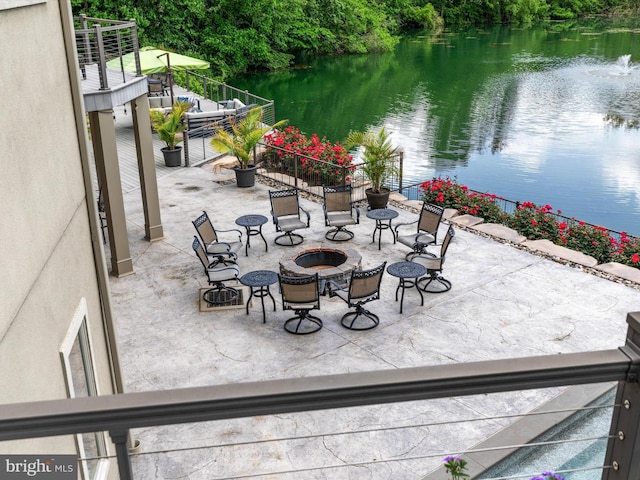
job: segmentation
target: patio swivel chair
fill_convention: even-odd
[[[277,244],[283,246],[293,246],[302,243],[304,239],[301,234],[293,233],[296,230],[309,227],[310,221],[310,216],[308,212],[299,205],[299,200],[297,188],[275,191],[269,191],[272,218],[277,232],[283,232],[283,234],[276,237],[274,241]]]
[[[455,235],[454,227],[450,225],[441,246],[439,256],[423,255],[417,255],[413,257],[412,261],[421,264],[427,268],[427,276],[417,279],[418,288],[427,293],[442,293],[451,289],[452,285],[450,281],[444,278],[441,274],[447,250],[451,240]]]
[[[419,255],[426,255],[428,256],[433,255],[427,251],[427,246],[436,244],[438,231],[445,208],[424,202],[418,220],[413,222],[397,224],[394,228],[396,235],[397,241],[404,245],[409,246],[413,250],[404,256],[407,261],[411,261],[414,256]],[[417,224],[417,231],[407,234],[407,226]],[[400,232],[401,229],[405,231],[402,235]]]
[[[347,313],[342,317],[341,322],[342,326],[351,330],[367,330],[375,328],[379,323],[379,316],[373,313],[364,308],[364,304],[380,298],[380,287],[381,281],[385,268],[387,261],[378,266],[367,270],[353,270],[347,287],[342,287],[333,281],[329,281],[328,285],[330,297],[338,296],[341,299],[346,302],[349,308],[355,308],[355,311],[351,311]]]
[[[348,241],[354,237],[354,233],[344,228],[348,225],[359,224],[360,212],[358,208],[353,205],[352,198],[352,188],[350,184],[349,185],[333,186],[323,186],[323,193],[324,201],[323,208],[325,220],[325,225],[333,228],[326,232],[325,238],[332,241]]]
[[[192,221],[195,228],[205,249],[206,253],[210,256],[215,256],[224,257],[234,261],[237,260],[237,250],[242,249],[242,233],[239,229],[220,230],[216,230],[211,222],[207,212],[203,211],[202,215]],[[228,241],[224,241],[220,240],[218,233],[228,234]],[[237,240],[235,239],[237,234]]]
[[[211,260],[206,253],[203,246],[195,235],[192,247],[203,266],[208,279],[208,283],[213,288],[206,290],[203,294],[203,299],[210,305],[222,305],[232,303],[239,296],[239,292],[236,288],[225,286],[224,282],[238,279],[239,269],[236,263],[231,259],[218,256]]]
[[[314,333],[320,330],[323,325],[322,320],[318,317],[311,315],[310,311],[320,308],[320,299],[318,274],[299,276],[292,276],[278,275],[283,305],[283,310],[293,310],[296,315],[285,321],[284,328],[287,332],[298,335],[304,335]]]

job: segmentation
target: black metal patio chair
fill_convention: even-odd
[[[283,310],[293,310],[296,315],[285,321],[284,328],[287,332],[298,335],[304,335],[314,333],[321,329],[323,325],[322,321],[319,317],[309,314],[313,310],[320,309],[320,299],[318,273],[312,275],[294,276],[278,275],[283,305]]]
[[[293,246],[302,243],[304,238],[299,234],[293,232],[300,229],[308,228],[310,224],[310,216],[308,212],[299,205],[298,191],[295,188],[276,191],[269,191],[272,218],[277,232],[283,232],[283,234],[276,237],[274,241],[277,244],[283,246]]]
[[[347,286],[342,286],[333,281],[329,281],[328,285],[330,297],[336,296],[347,303],[349,308],[355,308],[355,311],[351,311],[342,316],[341,322],[342,326],[348,329],[355,330],[368,330],[376,327],[379,323],[379,316],[364,308],[364,304],[376,300],[380,299],[380,285],[387,261],[378,266],[367,270],[353,270]]]
[[[438,229],[442,220],[442,216],[444,212],[444,208],[440,206],[431,204],[424,202],[419,217],[416,221],[407,223],[399,223],[394,228],[398,242],[411,248],[413,250],[404,256],[407,261],[411,261],[414,256],[419,255],[430,255],[426,249],[427,246],[435,244],[437,240]],[[407,233],[407,227],[411,225],[417,225],[416,231],[412,233]],[[401,235],[400,230],[405,230]]]
[[[354,205],[352,199],[352,188],[349,183],[348,185],[332,186],[323,186],[323,209],[325,220],[325,225],[333,228],[326,232],[325,238],[332,241],[348,241],[354,237],[354,233],[344,227],[348,225],[359,224],[360,214],[359,208]]]

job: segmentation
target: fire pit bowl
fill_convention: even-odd
[[[334,280],[342,284],[350,277],[352,271],[361,266],[361,255],[353,249],[347,248],[337,248],[317,246],[318,247],[308,247],[289,252],[284,255],[280,261],[280,273],[284,275],[295,276],[303,276],[318,273],[319,280]]]

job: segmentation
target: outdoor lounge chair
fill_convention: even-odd
[[[204,246],[206,253],[210,256],[220,256],[235,260],[237,259],[237,250],[242,249],[242,232],[238,229],[220,230],[216,231],[205,210],[201,215],[192,222]],[[218,233],[229,234],[230,241],[224,241],[220,240]],[[237,234],[237,240],[234,238]]]
[[[232,302],[239,296],[239,292],[236,288],[225,286],[224,282],[238,279],[239,269],[236,263],[230,259],[217,256],[211,261],[205,251],[204,248],[196,236],[194,236],[192,247],[203,266],[208,279],[208,283],[212,288],[203,293],[203,298],[209,305],[224,305]]]
[[[355,311],[351,311],[347,313],[342,317],[341,322],[342,326],[351,330],[368,330],[376,327],[379,323],[379,316],[373,313],[364,308],[364,304],[380,298],[380,285],[387,261],[378,266],[367,270],[353,270],[347,287],[339,286],[335,281],[329,281],[328,285],[330,297],[338,296],[341,299],[346,302],[349,308],[355,308]]]
[[[397,237],[397,241],[404,245],[408,246],[413,249],[405,257],[406,261],[411,261],[413,257],[420,254],[431,255],[426,249],[428,245],[436,244],[438,231],[445,208],[424,202],[419,219],[413,222],[397,224],[394,229]],[[404,229],[406,233],[406,226],[417,224],[417,231],[409,234],[400,234],[400,229]]]
[[[323,186],[324,202],[323,208],[326,226],[335,227],[326,232],[325,236],[328,240],[337,241],[348,241],[354,237],[354,233],[344,228],[348,225],[359,224],[360,212],[358,208],[353,205],[352,198],[352,188],[350,184],[341,186]]]
[[[445,259],[446,253],[451,240],[455,234],[454,228],[451,224],[448,229],[440,249],[440,255],[436,257],[431,255],[417,255],[413,257],[412,261],[421,264],[427,268],[427,276],[417,279],[418,287],[423,291],[429,293],[442,293],[451,289],[452,285],[450,281],[442,277],[441,273]]]
[[[299,205],[299,200],[297,188],[275,191],[269,191],[269,195],[271,204],[271,213],[277,232],[283,232],[283,234],[275,238],[274,242],[279,245],[284,246],[292,246],[300,244],[304,240],[301,234],[293,233],[296,230],[309,227],[310,221],[310,216],[308,212]],[[302,214],[307,217],[303,219]]]
[[[320,309],[320,299],[318,273],[312,275],[298,276],[292,276],[278,275],[283,305],[283,310],[293,310],[296,315],[285,321],[284,328],[287,332],[298,335],[304,335],[316,332],[322,328],[323,324],[321,319],[310,314],[310,310]]]

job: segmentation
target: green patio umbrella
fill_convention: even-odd
[[[140,65],[142,74],[164,73],[168,74],[172,102],[173,104],[173,88],[171,72],[175,71],[194,70],[209,69],[210,63],[199,59],[153,47],[148,46],[139,49]],[[108,67],[120,70],[137,73],[134,52],[132,52],[106,62]]]
[[[148,46],[139,49],[139,54],[142,74],[161,73],[172,71],[195,70],[208,69],[211,63],[199,59],[153,47]],[[126,71],[136,73],[135,56],[132,52],[111,60],[107,62],[107,66],[118,70],[123,69]]]

